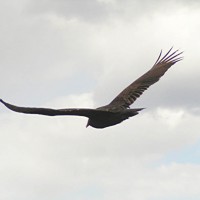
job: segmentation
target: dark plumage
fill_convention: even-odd
[[[162,50],[157,60],[151,69],[142,76],[135,81],[126,88],[117,96],[112,100],[110,104],[100,107],[96,109],[78,109],[74,108],[68,109],[59,109],[39,108],[21,107],[17,106],[7,103],[1,99],[0,100],[6,107],[13,111],[22,113],[31,114],[37,114],[50,116],[63,115],[75,115],[82,116],[90,118],[89,119],[86,127],[91,126],[97,128],[103,128],[115,125],[133,116],[138,114],[143,108],[131,109],[129,107],[147,88],[159,80],[169,68],[177,62],[183,59],[179,55],[183,54],[180,52],[179,54],[178,50],[171,52],[172,48],[166,53],[166,55],[161,58]]]

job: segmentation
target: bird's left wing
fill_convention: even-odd
[[[51,116],[66,115],[72,115],[88,117],[89,118],[95,116],[100,116],[106,114],[108,114],[108,111],[104,111],[95,109],[77,108],[59,109],[42,108],[26,107],[21,107],[14,105],[10,104],[6,102],[1,99],[0,100],[1,104],[2,103],[9,109],[16,112],[28,114],[35,114]]]
[[[179,56],[183,53],[182,52],[178,52],[178,50],[171,52],[172,48],[161,58],[162,50],[157,60],[151,69],[142,76],[135,81],[122,91],[108,106],[112,107],[128,108],[144,91],[149,87],[160,79],[171,66],[182,59],[183,58]]]

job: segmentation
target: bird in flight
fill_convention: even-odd
[[[182,60],[184,58],[180,56],[183,52],[179,52],[178,50],[172,52],[172,47],[162,58],[162,50],[160,53],[158,58],[152,68],[132,83],[126,88],[107,105],[95,109],[79,108],[55,109],[45,108],[23,107],[16,106],[8,103],[0,99],[1,104],[2,103],[9,109],[16,112],[28,114],[35,114],[51,116],[66,115],[72,115],[83,116],[89,118],[86,127],[91,126],[95,128],[104,128],[118,124],[127,119],[138,114],[138,113],[145,108],[130,108],[130,105],[133,104],[136,99],[148,88],[153,84],[157,82],[165,73],[169,68],[177,62]]]

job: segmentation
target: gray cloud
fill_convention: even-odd
[[[135,20],[142,17],[148,17],[152,16],[157,13],[161,13],[162,12],[170,14],[170,12],[176,11],[181,8],[186,6],[191,8],[195,8],[199,6],[199,2],[194,0],[189,2],[187,1],[179,1],[175,0],[167,1],[166,2],[157,0],[152,1],[142,0],[144,1],[132,0],[126,0],[122,1],[118,0],[90,0],[80,1],[66,0],[68,1],[60,0],[56,1],[50,0],[43,0],[39,1],[30,1],[30,4],[28,4],[29,11],[42,14],[47,13],[55,13],[60,16],[66,17],[68,19],[73,19],[73,18],[87,22],[98,23],[112,20],[113,18],[118,19],[121,17],[125,17],[126,20]]]
[[[99,23],[96,28],[77,21],[68,23],[61,17],[54,15],[42,16],[30,15],[26,12],[20,13],[16,13],[14,18],[8,17],[7,26],[3,28],[2,35],[1,66],[7,69],[1,76],[2,85],[6,85],[9,79],[8,89],[0,91],[3,96],[7,96],[11,93],[16,94],[28,92],[30,96],[40,95],[41,99],[48,100],[53,94],[46,95],[44,91],[57,91],[55,96],[60,94],[65,91],[69,93],[80,91],[80,85],[82,88],[81,93],[89,90],[95,92],[96,99],[96,105],[107,103],[113,99],[120,91],[150,68],[162,47],[166,51],[173,45],[184,50],[187,49],[184,54],[185,58],[182,62],[169,71],[163,79],[143,95],[139,101],[147,107],[163,106],[198,107],[199,94],[195,91],[198,91],[199,70],[196,64],[195,56],[199,56],[193,49],[198,49],[198,40],[193,43],[188,43],[188,35],[193,35],[194,38],[198,37],[199,26],[195,12],[192,13],[184,9],[184,7],[180,7],[177,11],[169,16],[165,13],[161,14],[159,18],[155,16],[150,20],[142,17],[137,21],[126,21],[114,23],[105,22],[105,24]],[[62,4],[76,4],[69,1],[57,2],[49,1],[48,5],[46,1],[42,1],[36,6],[56,8],[50,4],[55,4],[61,7]],[[122,8],[130,8],[127,4],[132,4],[128,0],[123,4]],[[98,82],[95,77],[99,77],[97,88],[88,85]],[[85,83],[88,79],[86,87],[76,81],[79,80]],[[30,88],[38,88],[33,95]],[[122,5],[116,1],[110,5]],[[105,87],[109,91],[102,95]],[[77,79],[73,80],[73,74],[76,74]],[[73,88],[67,86],[73,82]],[[9,35],[9,42],[4,42]],[[94,4],[105,4],[107,3],[97,2]],[[189,71],[195,71],[195,76]],[[187,88],[187,95],[185,95],[185,88]],[[12,87],[17,85],[17,90]],[[84,5],[88,7],[89,2]],[[190,97],[195,95],[195,99]],[[164,24],[170,24],[169,27]],[[153,46],[154,50],[150,52]],[[134,3],[143,5],[138,2]],[[172,20],[176,17],[176,21]],[[26,80],[26,84],[22,83]],[[163,35],[165,32],[167,36]]]
[[[59,16],[63,16],[69,19],[72,18],[82,19],[86,21],[95,22],[99,21],[104,20],[106,19],[109,13],[107,9],[108,4],[104,1],[91,0],[79,1],[68,0],[66,1],[62,0],[54,1],[50,0],[46,1],[41,0],[43,1],[32,1],[29,7],[31,12],[32,11],[38,13],[55,13],[59,15]]]

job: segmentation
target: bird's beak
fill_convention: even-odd
[[[90,127],[90,119],[88,119],[86,127],[86,129],[89,125]]]

